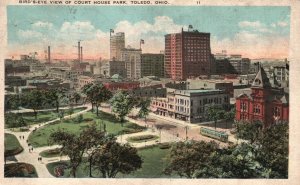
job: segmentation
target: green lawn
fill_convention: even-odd
[[[167,178],[170,176],[165,176],[162,172],[163,170],[166,166],[168,162],[167,156],[170,150],[171,149],[161,149],[157,146],[152,147],[143,149],[139,149],[138,153],[142,157],[143,161],[142,168],[132,174],[126,175],[120,174],[116,177],[118,178]],[[88,174],[89,174],[88,167],[88,162],[81,164],[77,172],[76,176],[80,178],[89,177]],[[68,162],[69,161],[64,161],[62,162],[56,162],[47,164],[47,168],[52,175],[54,175],[54,168],[60,164],[67,164]],[[93,170],[93,177],[101,177],[101,175],[95,170]],[[70,177],[70,173],[68,168],[65,172],[63,177]]]
[[[168,155],[170,151],[170,149],[161,149],[157,146],[153,146],[155,147],[144,148],[146,149],[140,149],[138,153],[142,157],[143,161],[142,168],[133,173],[128,175],[123,175],[121,174],[117,177],[124,178],[170,178],[170,176],[167,176],[162,173],[164,169],[167,165],[169,161],[168,159]]]
[[[19,142],[15,136],[11,134],[5,133],[5,155],[8,156],[15,155],[23,151],[23,149],[20,144]]]
[[[51,149],[43,151],[40,153],[40,156],[47,158],[58,157],[60,156],[60,152],[61,153],[59,148],[55,148],[57,149]]]
[[[144,127],[140,127],[134,124],[129,122],[124,122],[123,126],[119,123],[118,122],[113,115],[102,112],[101,111],[98,118],[95,113],[89,112],[87,112],[83,114],[83,119],[90,119],[93,121],[84,121],[80,123],[76,123],[73,119],[62,120],[62,122],[59,121],[55,123],[47,125],[30,134],[29,138],[29,142],[35,147],[39,147],[48,145],[48,139],[51,133],[57,131],[58,129],[62,129],[71,133],[77,134],[81,133],[79,132],[86,127],[94,122],[96,122],[97,128],[102,128],[103,131],[103,126],[105,123],[106,127],[106,131],[109,133],[117,135],[125,130],[134,130],[133,127],[142,130],[140,129]]]
[[[12,115],[21,116],[22,116],[24,120],[27,125],[31,125],[45,122],[53,120],[58,118],[57,112],[55,111],[42,111],[37,113],[37,118],[36,120],[33,112],[25,113],[15,113]],[[74,108],[74,112],[72,113],[76,113],[86,109],[85,107],[81,107],[79,108]],[[63,111],[65,112],[64,114],[65,116],[68,115],[68,110],[70,109],[67,109]],[[7,128],[7,125],[6,126]]]

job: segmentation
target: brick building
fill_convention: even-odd
[[[210,44],[210,33],[201,33],[196,30],[190,31],[183,31],[183,28],[180,33],[170,34],[165,35],[165,77],[174,79],[175,80],[184,80],[190,77],[196,77],[200,75],[209,75],[211,70],[211,60],[212,58]]]
[[[272,87],[266,73],[261,66],[252,84],[251,90],[249,94],[243,93],[236,98],[236,121],[245,120],[251,121],[255,120],[259,120],[263,122],[265,127],[270,125],[279,121],[289,121],[289,98],[288,94],[284,93],[283,88],[276,87]]]

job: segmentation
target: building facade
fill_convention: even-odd
[[[289,118],[289,98],[288,94],[284,93],[283,88],[276,87],[272,87],[266,73],[262,67],[260,67],[259,71],[256,76],[252,84],[251,90],[250,94],[243,93],[236,98],[236,120],[239,121],[243,120],[252,122],[253,121],[258,120],[263,122],[265,128],[280,121],[288,122]]]
[[[110,60],[114,60],[119,61],[121,60],[121,50],[125,48],[125,34],[124,32],[120,32],[110,36]]]
[[[229,65],[230,73],[239,74],[248,74],[250,67],[250,59],[246,58],[242,58],[242,56],[240,55],[230,55],[230,57],[228,58],[230,66]]]
[[[167,90],[166,98],[153,98],[151,104],[151,110],[158,115],[170,117],[176,119],[178,119],[192,123],[200,122],[206,120],[205,116],[206,108],[212,104],[213,104],[225,107],[229,106],[229,95],[221,90],[177,90],[169,91]]]
[[[123,61],[125,62],[126,74],[128,79],[137,79],[141,78],[141,49],[127,48],[121,50],[121,61]]]
[[[229,97],[233,97],[234,90],[233,86],[233,82],[229,81],[221,80],[212,80],[206,79],[208,80],[196,79],[187,79],[187,89],[216,89],[223,90],[231,96]]]
[[[147,76],[153,76],[160,77],[164,77],[164,54],[152,54],[148,53],[146,54],[142,54],[141,57],[141,75],[142,77]]]
[[[209,75],[211,70],[210,67],[212,58],[210,44],[210,33],[201,33],[196,30],[194,31],[183,31],[183,28],[180,33],[170,34],[165,35],[165,77],[174,79],[175,80],[184,80],[190,77],[196,77],[200,75]]]

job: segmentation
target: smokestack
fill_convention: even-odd
[[[51,46],[48,46],[48,62],[50,63],[51,59],[50,56],[51,58],[50,47]]]
[[[81,62],[83,62],[83,47],[81,46],[80,50],[81,48]]]
[[[78,41],[78,60],[80,63],[80,41]]]

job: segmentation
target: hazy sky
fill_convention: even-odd
[[[52,58],[67,58],[72,59],[77,57],[77,49],[73,46],[76,46],[78,40],[82,40],[83,52],[84,58],[109,58],[109,29],[111,28],[118,32],[125,32],[126,40],[126,45],[130,45],[133,47],[139,47],[139,40],[144,39],[145,43],[142,47],[144,52],[158,52],[164,49],[164,35],[168,33],[175,33],[181,31],[182,26],[186,29],[190,23],[194,28],[202,32],[211,32],[211,48],[213,53],[220,52],[224,49],[230,54],[241,54],[246,57],[255,58],[284,58],[288,56],[288,52],[290,25],[290,7],[234,7],[176,6],[78,6],[8,6],[7,10],[8,14],[8,36],[9,56],[23,54],[37,51],[39,58],[44,58],[44,51],[49,44],[52,49]]]

